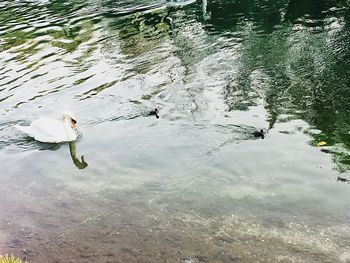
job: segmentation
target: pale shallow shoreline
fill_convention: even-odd
[[[335,262],[341,263],[350,261],[348,253],[350,232],[348,224],[336,223],[332,226],[315,225],[303,222],[297,217],[284,221],[277,217],[266,218],[263,221],[257,217],[238,216],[227,214],[216,215],[215,208],[212,212],[204,207],[196,207],[195,203],[173,200],[153,201],[144,199],[138,191],[108,191],[94,195],[63,190],[61,184],[55,184],[46,189],[37,186],[41,191],[33,193],[11,187],[5,188],[1,187],[1,211],[6,211],[0,215],[0,252],[13,254],[31,262],[161,262]],[[50,191],[56,191],[57,197],[48,198]],[[16,196],[11,196],[14,190],[18,190]]]

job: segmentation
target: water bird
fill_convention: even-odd
[[[40,142],[53,143],[57,143],[75,141],[78,135],[77,128],[77,120],[75,116],[72,112],[68,111],[64,111],[62,114],[62,118],[61,120],[44,117],[42,117],[34,121],[28,126],[21,126],[17,125],[16,128],[24,133],[29,136]]]
[[[337,181],[344,182],[350,182],[350,180],[339,176],[337,177]]]
[[[159,110],[160,109],[156,108],[155,109],[149,112],[148,116],[156,116],[157,120],[159,117]]]
[[[264,139],[265,135],[265,133],[263,129],[259,130],[261,131],[256,131],[252,134],[256,137],[261,137],[259,138]]]

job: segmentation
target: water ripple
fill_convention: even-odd
[[[101,200],[101,194],[111,190],[108,203],[117,197],[138,209],[141,201],[157,200],[163,205],[189,211],[222,214],[254,214],[260,221],[287,224],[291,221],[314,220],[328,226],[346,225],[349,212],[346,201],[349,195],[348,172],[350,168],[350,152],[349,33],[348,1],[321,1],[319,5],[309,5],[312,1],[199,1],[133,0],[111,1],[71,0],[65,1],[49,0],[14,1],[4,0],[0,2],[0,157],[10,161],[3,162],[1,176],[26,193],[32,204],[37,203],[35,185],[41,183],[64,199],[65,191],[72,189],[83,200]],[[78,123],[85,136],[79,142],[90,165],[83,171],[73,171],[66,145],[40,144],[15,129],[14,125],[27,124],[41,116],[54,116],[69,108],[78,115]],[[255,129],[265,129],[269,132],[264,140],[254,136]],[[40,207],[54,207],[53,201],[40,196]],[[339,235],[334,243],[347,245],[348,239]],[[160,118],[149,115],[156,108],[160,110]],[[81,218],[81,214],[72,209],[70,216]],[[45,224],[41,224],[45,233],[52,234]],[[325,254],[316,247],[317,256]],[[206,223],[220,225],[220,220]],[[14,218],[14,226],[22,220]],[[110,203],[102,209],[110,210]],[[327,145],[317,147],[321,141]],[[7,193],[4,187],[0,192]],[[165,217],[162,210],[159,215]]]

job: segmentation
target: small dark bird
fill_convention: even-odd
[[[265,135],[265,131],[264,133],[263,129],[259,130],[261,131],[256,131],[252,134],[256,137],[261,137],[259,138],[264,139]]]
[[[339,177],[338,175],[337,180],[337,181],[344,182],[350,182],[350,180],[345,178]]]
[[[150,111],[149,116],[154,116],[152,115],[156,116],[157,120],[159,117],[159,111],[156,107],[154,110]]]

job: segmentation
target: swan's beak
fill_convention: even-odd
[[[76,130],[77,128],[77,120],[76,122],[73,118],[71,121],[71,127]]]

